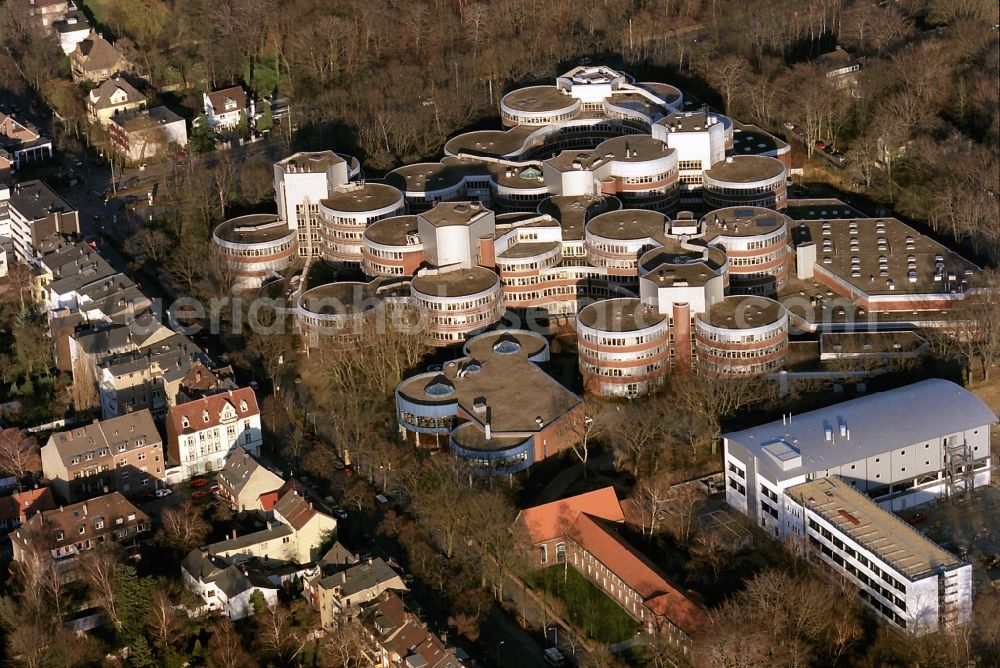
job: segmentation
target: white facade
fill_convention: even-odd
[[[186,432],[179,437],[179,444],[184,480],[203,473],[221,470],[230,452],[238,446],[242,447],[253,456],[258,456],[262,442],[261,422],[259,412],[241,418],[232,405],[227,403],[219,416],[219,424],[203,429],[198,429],[198,420],[187,420]]]
[[[970,622],[972,613],[972,567],[934,544],[901,520],[876,505],[839,478],[832,477],[793,487],[787,495],[762,502],[762,514],[777,514],[781,519],[781,538],[790,540],[817,555],[819,559],[858,588],[865,605],[890,624],[919,635]]]
[[[303,256],[321,256],[323,247],[319,206],[322,199],[328,198],[335,188],[348,184],[350,176],[348,162],[330,151],[308,153],[297,153],[276,163],[274,167],[274,186],[279,215],[288,225],[290,230],[298,230],[297,237],[299,254]]]

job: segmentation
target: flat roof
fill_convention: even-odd
[[[456,155],[461,153],[494,157],[498,157],[510,154],[521,148],[528,136],[537,131],[536,127],[520,125],[506,130],[488,130],[474,131],[460,134],[448,140],[444,148],[446,153]]]
[[[378,304],[374,283],[349,282],[345,281],[317,286],[306,291],[300,296],[299,301],[301,307],[308,311],[325,315],[350,314],[358,312],[359,308],[363,311],[369,311],[375,309]]]
[[[389,246],[403,246],[408,245],[408,237],[418,234],[418,220],[416,215],[405,215],[385,218],[370,224],[365,229],[364,236],[373,242]]]
[[[550,215],[559,222],[563,232],[563,240],[582,240],[584,236],[584,225],[591,216],[595,216],[608,210],[615,210],[623,208],[618,198],[594,195],[570,196],[561,195],[548,197],[539,204],[539,212]]]
[[[476,410],[476,405],[484,401],[489,411],[494,444],[504,439],[503,449],[540,430],[538,417],[544,426],[553,422],[581,403],[581,399],[558,382],[530,359],[546,344],[531,332],[504,330],[475,337],[466,344],[469,355],[445,364],[440,372],[430,372],[411,377],[400,384],[396,390],[405,398],[423,404],[457,402],[464,412],[481,423],[486,419],[485,414]],[[462,442],[479,449],[492,447],[485,442],[481,427],[473,425],[479,436],[471,435]],[[517,434],[510,440],[506,439],[512,434]]]
[[[332,151],[298,152],[275,163],[287,172],[304,173],[314,173],[326,171],[330,166],[344,162],[344,159]]]
[[[794,416],[789,421],[778,420],[744,430],[723,434],[726,440],[744,447],[757,458],[761,469],[774,480],[785,480],[811,472],[824,471],[924,441],[995,423],[998,419],[989,408],[972,393],[958,385],[942,379],[932,379],[861,397]],[[764,445],[779,440],[790,444],[801,453],[801,465],[782,470],[763,450]],[[842,422],[850,432],[850,439],[839,437],[839,426]],[[833,441],[826,441],[825,432],[828,427],[834,429]]]
[[[811,242],[816,244],[817,266],[833,274],[865,294],[882,295],[909,293],[937,294],[952,292],[964,292],[965,288],[977,281],[981,272],[978,267],[945,246],[895,218],[864,218],[847,220],[803,220],[791,226],[791,238],[795,245]]]
[[[777,211],[761,207],[745,206],[735,206],[713,210],[700,220],[703,225],[706,240],[711,240],[720,236],[733,237],[756,236],[775,231],[782,225],[788,226],[792,223],[789,218]]]
[[[223,240],[231,243],[252,244],[273,242],[292,234],[287,225],[275,214],[251,214],[230,219],[218,225],[214,231],[214,235]]]
[[[466,226],[483,216],[492,213],[479,202],[473,201],[458,202],[440,202],[428,211],[418,214],[418,218],[423,219],[435,227],[460,226]]]
[[[885,563],[913,582],[942,569],[952,569],[967,564],[928,539],[892,513],[885,510],[835,475],[800,484],[786,490],[786,494],[802,501],[807,508],[869,551],[873,552]]]
[[[742,124],[734,121],[733,152],[737,155],[757,155],[772,152],[776,152],[780,149],[788,148],[788,144],[755,125]]]
[[[652,92],[662,98],[668,104],[674,104],[684,96],[681,90],[672,85],[658,82],[638,82],[635,86]]]
[[[367,182],[362,185],[356,184],[337,187],[329,197],[320,201],[323,206],[334,211],[353,212],[372,211],[390,206],[398,202],[402,204],[403,194],[394,186],[378,183]]]
[[[681,111],[666,115],[655,124],[670,127],[672,132],[692,132],[707,131],[709,124],[709,117],[717,118],[719,123],[723,123],[723,117],[718,114],[708,114],[702,111]]]
[[[794,220],[834,219],[843,218],[866,218],[864,214],[841,200],[834,198],[807,198],[799,199],[789,198],[787,202],[787,207],[783,212]]]
[[[648,238],[660,239],[664,237],[664,232],[668,219],[664,214],[654,211],[642,209],[621,209],[600,214],[592,218],[586,225],[586,230],[590,234],[613,240],[634,240]]]
[[[716,180],[734,183],[753,182],[776,177],[786,170],[785,166],[776,158],[758,155],[737,155],[718,162],[705,172],[706,176]]]
[[[557,241],[549,241],[547,242],[524,242],[513,244],[497,256],[500,258],[510,258],[531,257],[551,250],[562,245]]]
[[[413,289],[426,295],[442,297],[460,297],[475,294],[484,291],[499,283],[499,276],[492,271],[482,267],[475,267],[467,269],[459,269],[433,274],[422,274],[414,277],[411,284]]]
[[[555,85],[541,85],[522,88],[512,91],[504,96],[501,103],[508,108],[525,112],[535,112],[556,111],[564,109],[577,103],[576,99]]]
[[[641,330],[658,324],[665,320],[666,316],[657,312],[654,308],[644,305],[639,298],[616,298],[599,301],[588,305],[581,309],[578,315],[578,320],[584,325],[600,331],[611,332],[627,332]]]
[[[720,275],[720,269],[726,262],[725,253],[720,249],[713,247],[705,247],[702,252],[681,247],[678,241],[669,238],[667,246],[649,250],[640,257],[639,264],[644,273],[640,276],[662,287],[669,287],[686,285],[699,286]]]
[[[544,161],[544,163],[561,172],[566,172],[587,170],[591,170],[605,161],[605,155],[596,149],[570,149],[564,150]]]
[[[661,141],[649,135],[626,135],[606,140],[600,143],[595,150],[599,153],[606,156],[611,153],[611,159],[617,162],[644,162],[654,160],[675,153],[675,149],[669,147]]]
[[[726,297],[710,307],[708,311],[697,315],[699,319],[714,327],[733,329],[751,329],[771,324],[784,317],[787,311],[779,302],[765,297],[733,295]]]
[[[460,161],[456,164],[432,163],[428,162],[411,164],[402,166],[387,174],[384,181],[388,184],[404,192],[423,192],[440,190],[456,186],[461,182],[468,172],[468,163]]]
[[[846,356],[912,353],[919,351],[927,345],[927,341],[914,331],[888,331],[886,332],[829,332],[820,334],[820,342],[821,352],[825,354],[841,354]]]

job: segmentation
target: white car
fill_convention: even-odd
[[[155,497],[160,498],[166,497],[173,493],[173,490],[169,488],[162,488],[155,491]]]

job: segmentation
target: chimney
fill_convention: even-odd
[[[88,513],[88,505],[85,501],[82,506],[83,514],[85,517]]]
[[[230,539],[235,540],[237,537],[237,531],[234,529],[232,532],[232,538]]]

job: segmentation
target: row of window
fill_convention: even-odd
[[[702,351],[704,354],[718,359],[751,359],[768,356],[787,348],[787,342],[783,341],[782,342],[765,348],[757,349],[731,350],[722,350],[714,349]]]
[[[663,368],[663,361],[652,364],[621,368],[623,367],[608,367],[592,365],[581,359],[580,364],[583,371],[597,376],[612,377],[621,377],[625,378],[652,374]]]
[[[784,322],[767,331],[759,334],[749,333],[741,333],[741,330],[727,330],[712,327],[710,330],[708,325],[698,327],[698,336],[707,340],[719,343],[760,343],[785,333],[787,329],[786,325]]]
[[[83,461],[93,461],[95,457],[105,457],[110,455],[110,448],[103,448],[96,451],[89,451],[70,458],[70,465],[76,465],[81,463],[81,457]],[[117,445],[115,450],[119,453],[126,452],[129,446],[127,441]],[[141,438],[134,440],[133,447],[137,448],[145,445],[145,439]]]
[[[667,172],[655,175],[648,175],[628,177],[623,177],[622,183],[631,185],[636,184],[651,183],[665,180],[675,175],[676,171],[671,169]]]
[[[282,253],[290,250],[295,244],[295,239],[289,239],[274,247],[275,246],[261,248],[257,247],[251,248],[236,249],[226,246],[220,246],[224,255],[232,257],[265,257]]]

